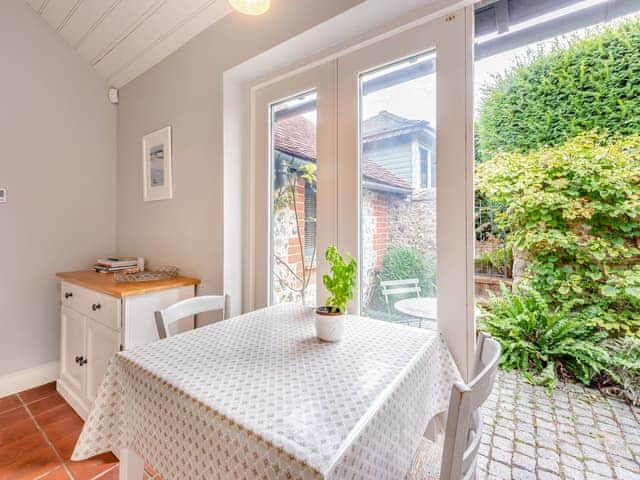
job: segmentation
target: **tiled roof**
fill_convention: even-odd
[[[275,149],[292,155],[301,158],[316,161],[316,127],[312,122],[301,115],[297,115],[282,119],[275,123],[274,134],[274,139]]]
[[[412,120],[391,113],[387,111],[382,111],[377,114],[363,121],[362,125],[363,139],[365,143],[370,141],[393,137],[400,135],[425,131],[433,129],[428,121],[420,120]]]
[[[316,128],[313,123],[301,115],[296,115],[279,120],[275,123],[274,132],[274,142],[276,150],[304,159],[312,161],[316,161]],[[379,114],[365,121],[363,125],[365,135],[379,135],[407,127],[415,128],[418,123],[423,129],[425,122],[410,120],[385,112],[380,112]],[[373,181],[399,188],[411,190],[411,186],[405,181],[383,167],[366,158],[363,163],[363,175]]]
[[[363,176],[375,181],[375,182],[389,185],[394,187],[411,190],[411,185],[404,180],[398,177],[388,170],[376,163],[368,159],[364,159],[362,169]]]

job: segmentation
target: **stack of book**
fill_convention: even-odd
[[[132,258],[129,257],[125,258],[116,258],[98,259],[92,269],[100,273],[107,273],[119,271],[124,270],[128,270],[133,268],[137,268],[138,264],[137,258]]]

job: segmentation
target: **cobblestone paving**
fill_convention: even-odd
[[[640,408],[633,408],[622,402],[602,395],[597,391],[574,383],[559,384],[552,396],[548,395],[543,387],[535,387],[526,383],[522,377],[514,373],[500,372],[493,392],[483,408],[485,428],[479,459],[479,480],[507,479],[520,480],[572,480],[576,479],[597,480],[640,480]]]

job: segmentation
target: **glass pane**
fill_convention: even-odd
[[[271,195],[271,254],[270,303],[294,302],[305,305],[316,305],[316,199],[317,193],[316,170],[316,92],[311,92],[271,105],[271,130],[272,134],[271,153],[272,188]]]
[[[436,269],[436,147],[435,139],[436,115],[436,54],[430,51],[360,75],[360,179],[361,183],[360,212],[361,229],[360,260],[360,289],[362,313],[371,317],[428,328],[435,327],[437,306],[435,273]]]

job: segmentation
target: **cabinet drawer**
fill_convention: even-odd
[[[73,284],[66,282],[61,282],[61,298],[62,304],[70,308],[111,328],[119,329],[121,326],[121,303],[119,299]]]

